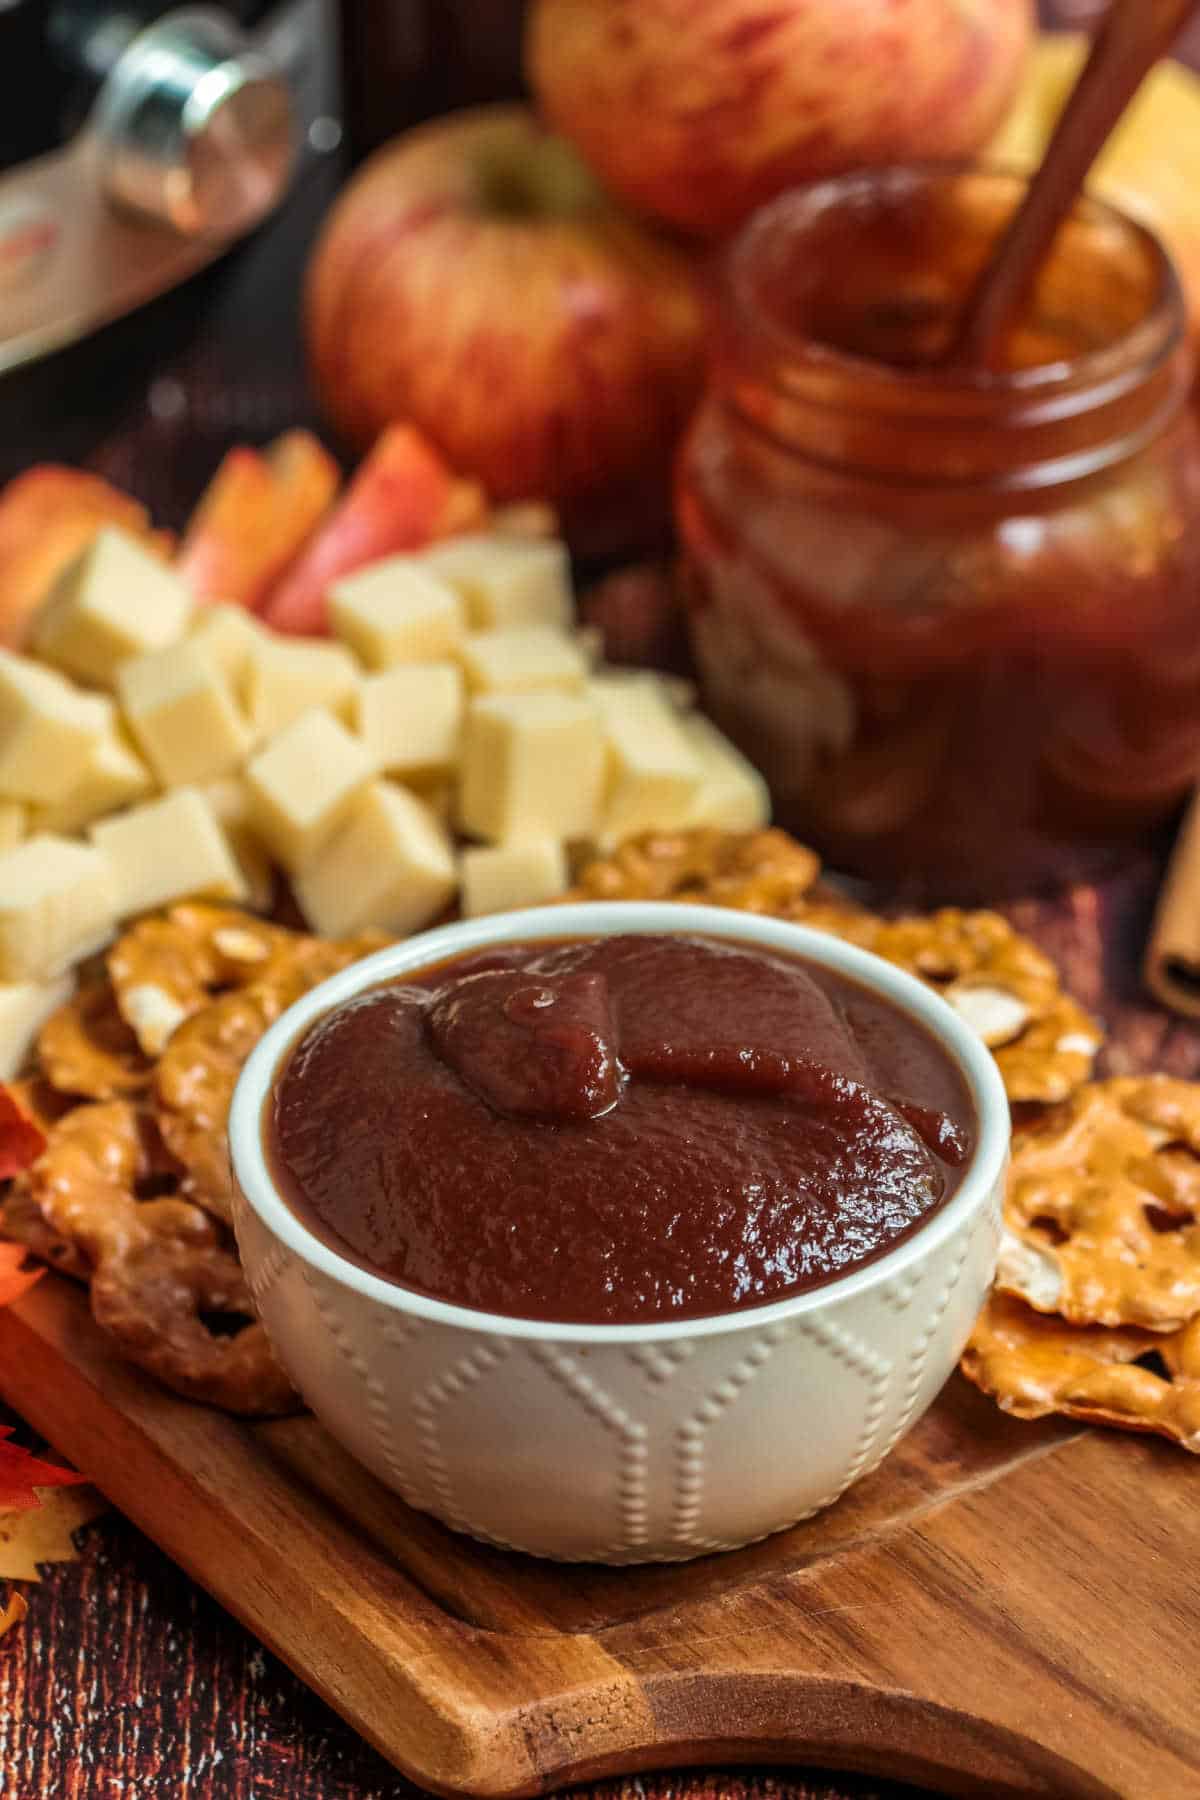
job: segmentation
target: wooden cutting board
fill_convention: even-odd
[[[686,1565],[615,1571],[551,1565],[482,1548],[413,1512],[343,1455],[311,1418],[247,1425],[173,1399],[111,1356],[77,1289],[50,1276],[17,1306],[0,1313],[0,1394],[95,1480],[117,1504],[411,1778],[440,1792],[520,1796],[596,1775],[704,1760],[792,1761],[895,1775],[955,1793],[1179,1799],[1200,1795],[1200,1716],[1195,1668],[1200,1621],[1200,1466],[1158,1441],[1009,1420],[958,1378],[886,1463],[825,1515],[751,1549]],[[1140,1003],[1132,968],[1153,878],[1150,866],[1108,891],[1079,890],[1052,909],[1021,908],[1019,921],[1059,957],[1077,994],[1107,1018],[1111,1068],[1200,1069],[1200,1037]]]

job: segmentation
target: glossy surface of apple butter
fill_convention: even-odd
[[[961,306],[1023,188],[1014,177],[892,170],[800,190],[763,210],[731,252],[712,383],[679,462],[678,516],[688,569],[689,629],[711,712],[768,775],[779,819],[818,847],[833,866],[881,882],[892,899],[980,902],[1097,875],[1172,813],[1200,772],[1200,441],[1178,283],[1155,240],[1111,210],[1087,203],[1065,227],[999,370],[945,367]]]
[[[375,1272],[441,1301],[515,1317],[605,1324],[689,1318],[780,1299],[826,1282],[887,1251],[940,1206],[960,1181],[976,1126],[960,1071],[924,1027],[877,995],[810,963],[700,937],[634,936],[516,945],[459,959],[370,990],[317,1020],[288,1054],[268,1103],[265,1136],[278,1188],[301,1219],[334,1248]]]

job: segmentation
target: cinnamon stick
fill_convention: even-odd
[[[1189,1018],[1200,1019],[1200,791],[1193,800],[1177,838],[1160,895],[1144,961],[1144,979],[1151,992],[1167,1006]]]

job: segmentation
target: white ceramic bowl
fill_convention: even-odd
[[[683,1559],[753,1541],[825,1508],[878,1463],[929,1405],[953,1369],[993,1274],[1009,1131],[1007,1099],[992,1058],[957,1015],[929,989],[889,964],[825,934],[750,914],[674,904],[604,903],[518,912],[447,926],[374,954],[311,991],[279,1019],[250,1057],[236,1089],[229,1125],[239,1193],[235,1224],[250,1287],[278,1353],[304,1398],[332,1435],[406,1501],[483,1540],[553,1558],[617,1563]],[[981,1123],[972,1163],[954,1197],[911,1237],[875,1263],[800,1296],[715,1317],[644,1325],[559,1325],[482,1313],[428,1299],[365,1272],[312,1235],[276,1192],[261,1145],[263,1109],[282,1057],[314,1018],[368,987],[446,958],[502,942],[632,932],[705,934],[812,959],[886,996],[931,1029],[964,1071]]]

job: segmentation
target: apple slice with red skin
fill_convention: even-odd
[[[320,634],[327,630],[326,591],[335,580],[357,568],[396,553],[419,550],[439,538],[481,524],[487,510],[481,489],[459,479],[415,428],[400,423],[384,431],[355,474],[338,505],[267,597],[261,613],[266,623],[283,633]]]
[[[61,571],[83,551],[102,528],[113,525],[135,537],[156,554],[169,555],[173,541],[170,534],[153,532],[145,507],[95,474],[54,464],[38,464],[12,479],[0,492],[0,645],[18,649],[23,642],[31,619]]]
[[[239,445],[226,454],[188,521],[176,565],[177,570],[198,598],[240,604],[254,610],[262,603],[330,509],[341,482],[337,462],[310,432],[296,429],[280,436],[262,452]]]

